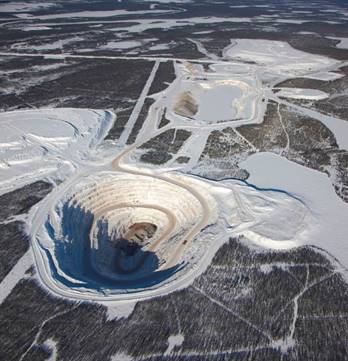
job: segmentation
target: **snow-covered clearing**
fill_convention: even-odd
[[[284,74],[293,74],[300,75],[308,73],[312,73],[326,68],[338,64],[338,61],[325,57],[307,53],[295,49],[285,42],[268,40],[242,39],[237,39],[232,41],[231,45],[224,50],[224,57],[227,59],[254,62],[264,68],[265,72],[268,72]]]
[[[130,356],[124,353],[118,353],[116,354],[111,357],[111,361],[132,361],[134,360],[133,357]]]
[[[129,49],[137,47],[142,45],[143,44],[139,41],[131,40],[126,41],[126,40],[124,41],[115,41],[109,42],[101,47],[101,49],[105,49],[109,50],[116,49]]]
[[[128,318],[132,313],[133,312],[136,305],[136,302],[131,302],[127,301],[129,302],[120,302],[112,304],[108,303],[103,304],[107,307],[107,320],[110,321],[117,319],[126,318]]]
[[[302,89],[290,88],[276,88],[277,93],[276,93],[278,97],[282,97],[294,99],[299,99],[318,100],[325,99],[329,96],[325,92],[315,89],[306,89],[300,88]]]
[[[44,346],[48,348],[51,352],[51,354],[47,361],[56,361],[57,359],[57,341],[56,343],[53,339],[49,339],[44,342]]]
[[[30,26],[22,27],[23,32],[24,31],[43,31],[49,30],[53,29],[47,26],[43,26],[29,25]]]
[[[154,51],[159,51],[166,50],[170,49],[170,43],[162,43],[164,44],[160,44],[154,45],[150,47],[149,46],[149,50]]]
[[[337,48],[342,49],[348,49],[348,38],[332,37],[329,38],[336,40],[339,40],[339,42],[336,46]]]
[[[62,40],[58,40],[53,42],[36,45],[34,47],[25,43],[15,43],[11,45],[11,49],[16,49],[20,50],[25,49],[23,50],[29,49],[33,49],[33,48],[37,51],[53,50],[60,49],[61,49],[66,45],[76,42],[82,41],[84,40],[83,38],[78,36],[74,36],[74,37],[67,38]]]
[[[52,2],[7,2],[9,3],[4,3],[0,4],[0,12],[9,13],[20,13],[30,11],[34,11],[46,9],[50,8],[55,7],[58,5]]]
[[[33,263],[33,259],[30,249],[22,257],[2,281],[0,284],[0,304],[4,303],[3,302],[12,291],[18,282],[24,277],[26,272]]]
[[[164,354],[165,355],[170,355],[174,349],[176,347],[180,347],[184,341],[184,336],[181,334],[177,334],[179,335],[171,335],[168,339],[168,347]]]
[[[231,23],[250,22],[250,18],[239,18],[235,17],[223,18],[215,17],[209,16],[211,17],[195,17],[184,19],[176,19],[162,18],[154,20],[150,19],[136,19],[137,24],[131,25],[127,27],[127,32],[134,33],[138,33],[143,32],[150,29],[165,29],[177,27],[192,26],[198,24],[225,23]],[[110,30],[117,32],[120,31],[124,31],[124,27],[117,27]],[[122,21],[118,22],[121,23]]]
[[[121,10],[106,10],[104,11],[84,11],[69,13],[41,15],[37,15],[18,13],[15,15],[19,18],[24,19],[35,19],[44,20],[76,18],[101,18],[123,16],[129,16],[134,15],[170,13],[176,12],[172,10],[143,10],[139,11],[133,10],[135,11]]]
[[[348,267],[348,245],[347,241],[348,225],[346,221],[348,213],[348,204],[342,201],[336,194],[328,177],[323,173],[302,166],[271,153],[259,153],[252,156],[240,165],[250,173],[249,182],[263,188],[269,188],[285,190],[302,201],[311,214],[311,221],[306,224],[306,230],[304,238],[301,240],[297,238],[300,244],[314,245],[327,251],[338,259],[346,267]],[[284,219],[284,228],[289,224],[289,219]]]
[[[318,73],[308,74],[304,75],[303,77],[307,78],[320,80],[327,81],[339,79],[345,76],[342,74],[335,72],[322,72],[324,73],[318,72]]]

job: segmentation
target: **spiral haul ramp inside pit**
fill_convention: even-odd
[[[190,261],[186,255],[186,251],[193,239],[193,230],[202,220],[205,210],[197,197],[184,187],[177,184],[179,179],[187,177],[177,176],[174,182],[149,176],[104,172],[83,178],[71,187],[56,205],[52,207],[40,232],[38,243],[46,258],[44,268],[48,274],[45,278],[52,287],[62,291],[65,296],[70,292],[72,297],[82,289],[84,296],[93,294],[97,295],[104,294],[111,297],[118,294],[140,292],[144,289],[155,288],[168,283],[174,274],[182,273],[183,268],[190,268]],[[214,198],[200,190],[214,208]]]

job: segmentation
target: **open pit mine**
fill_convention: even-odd
[[[239,181],[221,182],[206,182],[196,178],[173,173],[157,175],[149,173],[137,174],[105,171],[79,178],[65,187],[63,193],[50,195],[34,216],[33,223],[38,226],[32,228],[33,246],[39,272],[45,284],[54,292],[65,297],[106,301],[140,299],[161,295],[186,286],[209,265],[211,258],[229,235],[244,234],[256,244],[280,249],[293,247],[307,229],[308,211],[303,204],[289,195],[271,191],[263,192],[253,189]],[[286,218],[287,226],[280,227]]]
[[[286,249],[316,242],[321,247],[315,202],[302,196],[298,191],[287,191],[287,187],[258,187],[266,173],[256,178],[253,184],[237,179],[215,181],[189,174],[202,154],[205,143],[201,136],[229,126],[237,138],[254,152],[259,152],[262,167],[271,169],[266,175],[266,184],[287,171],[278,174],[275,170],[288,165],[283,163],[275,167],[271,165],[281,157],[269,159],[236,130],[238,126],[263,123],[267,101],[282,100],[277,97],[290,96],[298,98],[322,98],[323,94],[285,89],[273,89],[275,84],[300,74],[318,72],[323,69],[329,74],[338,64],[322,57],[315,57],[295,50],[283,42],[253,41],[253,48],[246,40],[231,44],[224,52],[228,61],[212,63],[206,69],[202,65],[185,62],[174,62],[176,78],[162,91],[152,95],[153,102],[133,144],[125,145],[133,126],[127,126],[119,142],[107,144],[104,139],[117,120],[113,112],[76,109],[54,109],[7,113],[3,116],[8,132],[6,136],[1,136],[4,163],[0,186],[2,192],[17,186],[49,175],[59,181],[49,195],[31,212],[28,227],[38,274],[44,286],[56,294],[67,298],[100,301],[123,301],[143,299],[166,294],[187,286],[208,267],[216,251],[231,237],[242,237],[249,243],[261,248]],[[171,129],[178,129],[190,131],[190,135],[177,155],[188,158],[190,162],[179,167],[170,162],[162,167],[139,162],[138,156],[142,145]],[[129,121],[135,122],[153,80],[151,75]],[[255,174],[255,164],[250,160],[244,165],[251,175]],[[162,128],[158,123],[164,113],[168,123]],[[294,58],[304,62],[300,72]],[[297,172],[289,172],[288,180]],[[323,213],[326,220],[335,221]],[[338,233],[337,243],[343,238]],[[158,70],[155,64],[153,74]]]

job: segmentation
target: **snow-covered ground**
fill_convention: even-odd
[[[312,73],[329,67],[339,63],[337,61],[325,57],[307,53],[295,49],[285,42],[268,40],[242,39],[237,39],[232,41],[232,44],[224,50],[224,57],[227,59],[254,62],[264,67],[265,72],[269,72],[281,74],[303,75],[308,73]]]
[[[62,40],[58,40],[53,42],[40,44],[41,45],[35,45],[34,49],[37,51],[54,50],[60,50],[66,45],[76,42],[82,41],[84,40],[83,38],[78,36],[74,36],[74,37],[67,38]],[[11,49],[23,50],[27,49],[31,49],[34,47],[25,43],[14,43],[11,47]],[[29,30],[48,30],[44,28],[41,28],[43,27],[37,29],[33,28],[30,27]]]
[[[56,19],[77,18],[99,18],[114,17],[136,15],[151,14],[155,14],[170,13],[174,11],[170,10],[143,10],[139,11],[133,10],[135,11],[121,10],[107,10],[103,11],[82,11],[78,12],[57,14],[39,15],[34,15],[20,12],[15,15],[19,18],[26,19],[53,20]]]
[[[320,100],[329,97],[327,96],[329,95],[324,92],[316,89],[306,89],[300,88],[302,89],[290,88],[277,88],[277,95],[278,97],[282,97],[296,99]]]
[[[339,42],[336,46],[337,48],[342,49],[348,49],[348,38],[332,37],[329,38],[336,40],[339,40]]]
[[[52,2],[18,2],[14,1],[16,2],[11,2],[1,3],[0,6],[0,12],[9,13],[20,13],[29,11],[33,11],[51,8],[56,6],[58,5]]]
[[[109,50],[116,49],[129,49],[137,47],[142,45],[143,44],[139,41],[131,40],[126,41],[116,41],[109,42],[100,48]]]
[[[171,335],[168,339],[168,347],[164,354],[165,355],[170,355],[174,349],[176,347],[180,347],[184,341],[184,336],[181,334],[177,334],[179,335]]]
[[[348,267],[348,244],[347,239],[348,229],[348,225],[346,220],[348,215],[348,204],[342,201],[335,192],[329,179],[325,174],[297,164],[277,155],[269,153],[259,153],[252,156],[240,165],[250,173],[249,182],[259,187],[279,189],[285,190],[297,198],[301,200],[310,213],[311,217],[310,221],[306,225],[305,237],[299,242],[304,244],[313,245],[327,251],[334,256],[346,267]],[[284,228],[289,225],[289,220],[284,218]]]
[[[71,173],[82,162],[93,158],[96,145],[106,136],[115,118],[114,114],[108,111],[101,111],[78,109],[45,109],[40,110],[17,111],[0,114],[0,120],[3,131],[0,135],[0,194],[30,183],[36,180],[51,176],[60,179],[65,179],[67,174]]]

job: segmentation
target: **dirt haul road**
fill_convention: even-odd
[[[208,225],[211,215],[210,207],[206,199],[195,189],[189,185],[183,182],[161,174],[155,174],[149,170],[142,169],[138,169],[123,163],[122,160],[129,152],[139,145],[133,145],[125,150],[112,161],[112,168],[116,171],[136,175],[144,176],[161,180],[182,188],[189,192],[197,199],[201,206],[201,216],[199,222],[191,228],[179,242],[175,250],[166,263],[162,265],[160,269],[162,270],[170,268],[178,264],[184,251],[199,232]]]

